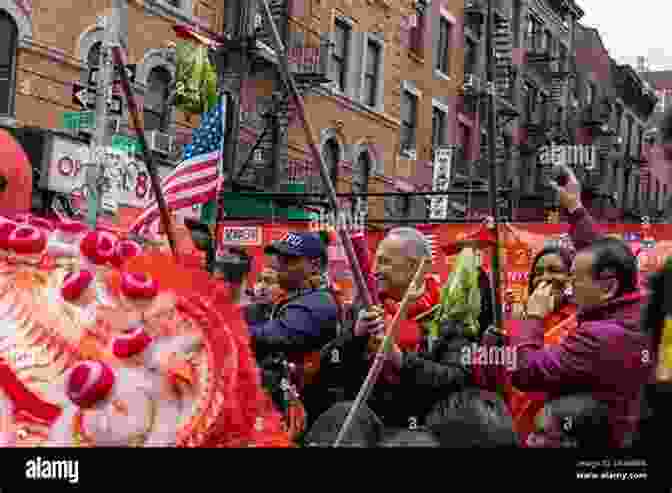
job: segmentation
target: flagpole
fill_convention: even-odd
[[[227,119],[226,115],[222,113],[222,151],[219,182],[217,187],[216,204],[216,213],[213,244],[216,253],[216,243],[220,233],[225,215],[224,193],[233,189],[238,159],[241,116],[241,96],[250,69],[248,53],[249,49],[249,12],[249,5],[245,2],[238,2],[237,7],[237,17],[232,42],[238,42],[238,46],[233,49],[238,51],[233,58],[234,68],[239,70],[239,79],[237,84],[237,94],[228,92],[224,89],[225,71],[226,67],[222,64],[218,66],[219,83],[222,96],[227,98],[226,105],[232,116],[230,120],[231,124],[227,140],[226,127]]]
[[[218,169],[218,181],[215,198],[216,210],[216,216],[213,231],[213,238],[209,250],[208,269],[212,274],[214,271],[214,264],[216,260],[217,250],[217,243],[220,236],[220,232],[224,215],[224,202],[221,198],[224,192],[225,170],[225,149],[227,124],[228,96],[226,91],[224,90],[222,81],[220,79],[220,94],[221,116],[222,136],[220,150],[220,155]]]
[[[121,46],[114,46],[112,50],[113,61],[119,68],[122,90],[127,102],[129,115],[132,121],[135,132],[141,147],[145,164],[149,174],[152,187],[160,213],[163,226],[166,232],[173,255],[177,259],[179,258],[175,233],[163,192],[162,188],[153,154],[150,150],[146,138],[144,128],[140,123],[138,107],[125,69],[124,58],[121,50]]]

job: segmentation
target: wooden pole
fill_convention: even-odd
[[[140,122],[138,107],[132,91],[125,67],[123,54],[120,46],[117,46],[112,49],[112,54],[114,62],[119,68],[122,89],[127,102],[129,112],[136,134],[141,146],[145,164],[149,174],[153,191],[159,208],[163,227],[168,237],[169,242],[173,255],[177,260],[178,254],[176,236],[162,189],[155,161],[148,145],[143,127]]]

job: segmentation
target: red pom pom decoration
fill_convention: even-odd
[[[74,301],[81,297],[84,292],[90,285],[94,278],[93,274],[90,271],[82,270],[76,273],[72,272],[65,277],[61,291],[62,297],[68,301]]]
[[[9,234],[8,241],[8,247],[17,254],[24,255],[33,255],[38,254],[44,251],[47,245],[47,238],[45,233],[36,227],[25,224],[21,224]]]
[[[58,223],[58,230],[65,233],[72,234],[82,234],[88,231],[89,229],[87,225],[81,222],[67,220],[63,220]]]
[[[136,327],[133,327],[129,333],[116,337],[112,344],[112,351],[115,357],[120,358],[128,358],[141,353],[147,348],[152,341],[152,338],[147,333],[141,325]]]
[[[158,294],[158,283],[154,280],[144,274],[124,272],[122,275],[121,284],[121,292],[127,297],[133,299],[150,299],[154,297]]]
[[[102,231],[93,231],[86,234],[80,245],[80,251],[88,260],[97,265],[102,265],[111,261],[114,256],[117,240],[116,236],[111,233]]]
[[[5,250],[9,250],[9,237],[12,232],[18,227],[16,223],[7,221],[0,224],[0,248]]]
[[[16,213],[13,218],[15,223],[29,223],[31,216],[31,214],[27,213]]]
[[[125,261],[133,257],[138,256],[142,254],[142,248],[137,242],[130,240],[122,240],[116,243],[115,254],[112,260],[113,265],[114,265],[118,268],[122,267]]]
[[[110,366],[100,361],[84,361],[77,364],[71,371],[68,376],[66,384],[66,392],[70,400],[77,405],[83,408],[89,408],[107,397],[113,389],[116,378],[114,372]]]

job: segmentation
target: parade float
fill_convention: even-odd
[[[85,224],[66,220],[53,222],[26,214],[0,220],[0,437],[5,446],[166,446],[197,447],[286,447],[292,445],[280,418],[262,388],[246,332],[224,288],[214,284],[207,273],[182,267],[167,253],[145,251],[137,244],[103,231],[90,231]]]

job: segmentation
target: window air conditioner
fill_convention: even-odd
[[[403,152],[405,158],[411,160],[416,160],[417,158],[417,153],[415,149],[404,149]]]

